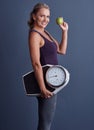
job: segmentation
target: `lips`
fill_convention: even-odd
[[[45,24],[43,21],[42,25],[45,26],[49,23],[46,22]]]

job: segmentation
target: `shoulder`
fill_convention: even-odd
[[[29,43],[30,43],[34,44],[32,43],[36,44],[40,44],[41,42],[41,38],[40,34],[34,31],[30,31],[29,34]]]
[[[40,46],[44,44],[44,40],[43,39],[39,33],[35,31],[30,31],[29,34],[29,44],[32,45],[42,47]]]
[[[30,31],[29,34],[29,38],[34,39],[38,39],[36,38],[41,39],[40,34],[34,31]]]

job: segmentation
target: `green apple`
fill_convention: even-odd
[[[59,26],[59,24],[63,24],[63,21],[64,23],[63,17],[58,17],[57,19],[56,17],[56,22]]]

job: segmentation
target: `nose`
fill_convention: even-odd
[[[49,22],[49,20],[47,16],[45,16],[44,19],[45,22]]]
[[[47,17],[45,15],[44,20],[45,21],[47,21]]]

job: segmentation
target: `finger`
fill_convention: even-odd
[[[48,91],[48,96],[52,96],[54,94],[52,92]]]

